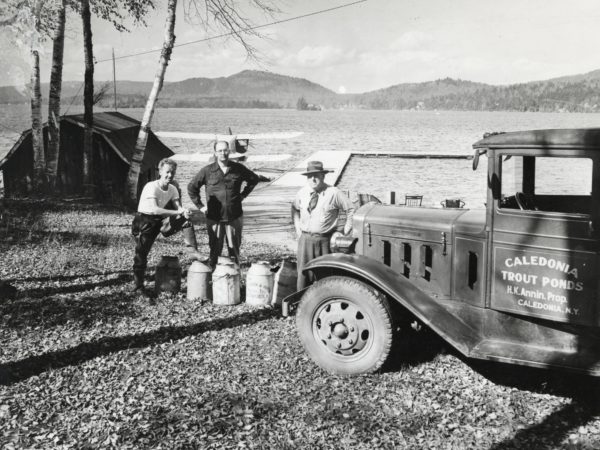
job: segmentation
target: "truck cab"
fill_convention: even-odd
[[[303,293],[297,311],[297,327],[304,347],[314,361],[328,371],[341,374],[358,374],[378,370],[388,358],[393,341],[401,337],[396,329],[414,321],[424,324],[467,357],[545,368],[557,368],[600,376],[600,322],[598,260],[600,233],[600,129],[560,129],[488,134],[474,145],[473,167],[488,178],[485,209],[415,207],[375,204],[364,205],[354,214],[352,235],[337,240],[338,252],[315,259],[305,268],[315,274],[317,281]],[[483,163],[487,158],[487,173]]]

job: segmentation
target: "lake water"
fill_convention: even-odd
[[[236,133],[256,133],[294,131],[304,132],[300,137],[286,140],[258,140],[251,142],[250,154],[292,154],[291,158],[285,162],[249,164],[252,169],[265,168],[287,169],[317,150],[346,150],[394,153],[436,153],[458,155],[472,155],[472,144],[481,138],[484,132],[552,128],[600,127],[600,115],[577,113],[463,112],[449,111],[382,111],[348,110],[312,111],[278,110],[202,109],[157,109],[152,126],[153,130],[213,133],[226,133],[229,127]],[[398,159],[352,158],[339,184],[341,188],[370,193],[384,199],[389,191],[396,191],[401,199],[406,194],[422,194],[424,205],[439,206],[439,202],[446,198],[463,198],[471,208],[483,206],[485,189],[485,159],[476,173],[471,170],[471,160]],[[20,132],[29,126],[29,110],[27,105],[2,105],[0,112],[0,146],[4,149],[10,146]],[[164,139],[175,152],[210,152],[209,143],[176,139]],[[203,163],[182,163],[178,172],[180,183],[184,186]],[[143,109],[122,109],[123,113],[138,119],[142,117]],[[70,108],[69,114],[81,112],[81,108]]]

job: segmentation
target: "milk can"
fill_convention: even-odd
[[[233,262],[229,261],[230,262],[218,263],[212,276],[213,304],[220,305],[235,305],[240,303],[240,273]]]
[[[282,299],[295,292],[296,292],[297,280],[297,268],[296,263],[284,259],[279,269],[275,274],[273,292],[271,303],[274,305],[281,305]]]
[[[217,265],[222,264],[233,263],[235,267],[239,272],[240,270],[239,264],[234,261],[234,260],[227,256],[219,256],[218,258]]]
[[[211,268],[207,265],[199,261],[194,261],[188,270],[187,279],[187,300],[200,299],[212,299],[211,274]]]
[[[177,256],[162,256],[156,268],[155,275],[155,291],[157,294],[161,292],[167,292],[178,293],[181,287],[181,267]]]
[[[273,274],[268,263],[264,261],[260,261],[252,264],[247,273],[246,282],[246,303],[250,305],[260,306],[270,304],[273,290]]]

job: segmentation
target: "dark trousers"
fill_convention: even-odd
[[[159,233],[161,233],[165,236],[169,236],[179,231],[184,228],[191,226],[191,223],[181,215],[164,218],[160,216],[149,215],[137,212],[135,215],[132,225],[132,234],[136,241],[135,253],[133,266],[134,272],[143,273],[147,265],[147,258],[153,244]]]
[[[210,219],[206,220],[210,251],[210,264],[213,269],[217,266],[218,258],[222,252],[225,239],[227,243],[229,257],[239,264],[240,247],[242,238],[243,216],[240,217],[228,222],[221,222]]]
[[[297,277],[297,290],[300,290],[314,282],[314,277],[311,273],[303,274],[302,270],[308,262],[317,257],[331,253],[330,244],[330,236],[320,236],[309,234],[303,232],[298,240],[297,261],[298,276]]]

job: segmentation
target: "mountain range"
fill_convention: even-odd
[[[600,110],[600,69],[587,73],[539,81],[499,86],[450,78],[418,83],[404,83],[369,92],[352,94],[340,94],[303,78],[296,78],[264,71],[246,70],[227,77],[209,78],[192,78],[177,82],[165,83],[159,99],[158,107],[291,108],[296,108],[298,104],[318,105],[320,109],[352,108],[361,109],[485,110],[594,112]],[[117,99],[119,107],[144,107],[153,82],[117,81]],[[27,94],[11,86],[0,87],[0,104],[25,103],[29,101]],[[81,104],[82,82],[64,82],[62,89],[63,102],[76,101]],[[96,81],[96,91],[104,89],[105,93],[98,103],[110,108],[113,104],[112,83]],[[48,85],[43,83],[42,90],[47,96]]]

